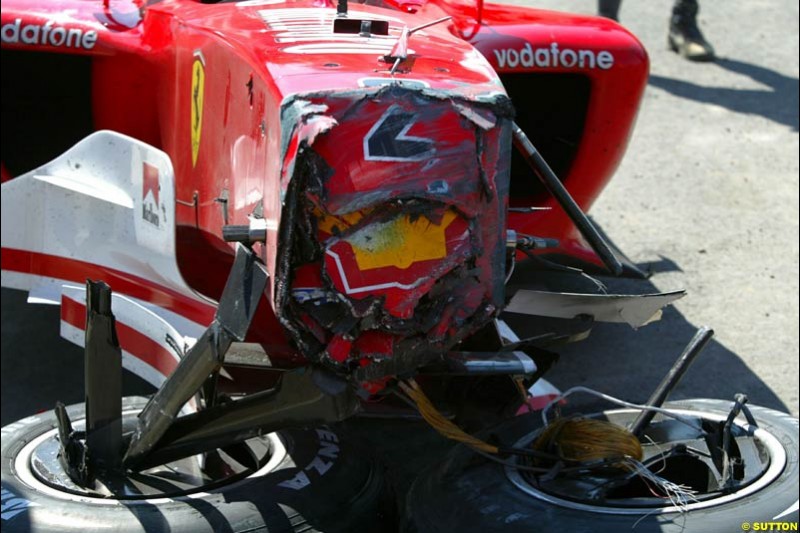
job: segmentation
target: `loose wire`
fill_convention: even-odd
[[[406,381],[398,381],[399,388],[413,400],[422,416],[426,421],[430,425],[438,432],[447,438],[461,442],[476,450],[491,454],[497,455],[500,451],[497,447],[467,433],[451,421],[442,415],[434,406],[413,378]]]
[[[687,418],[677,414],[668,409],[639,404],[628,402],[590,388],[581,386],[577,386],[569,389],[558,396],[548,403],[542,411],[542,419],[545,426],[548,424],[548,414],[552,406],[556,404],[565,398],[577,392],[583,392],[598,397],[615,404],[635,409],[652,411],[674,419],[683,423],[703,433],[706,433],[701,426],[695,422]]]

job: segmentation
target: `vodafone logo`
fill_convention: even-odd
[[[554,42],[547,46],[535,48],[529,43],[519,48],[509,48],[493,50],[498,68],[569,68],[592,69],[598,68],[604,70],[613,68],[615,58],[611,52],[604,50],[599,51],[583,49],[560,48],[558,44]]]
[[[83,49],[90,50],[95,46],[98,38],[98,31],[91,30],[85,31],[79,28],[67,28],[56,25],[53,21],[49,21],[44,24],[29,24],[23,25],[21,19],[17,18],[14,22],[4,24],[0,30],[2,37],[2,43],[15,44],[22,43],[22,44]]]

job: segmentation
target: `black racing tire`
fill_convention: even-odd
[[[756,530],[795,530],[798,518],[798,419],[774,410],[748,405],[759,427],[773,435],[786,454],[785,468],[771,482],[757,491],[734,501],[688,511],[652,515],[603,513],[571,508],[537,498],[525,492],[511,482],[503,466],[480,457],[463,445],[457,446],[433,472],[426,472],[416,479],[406,501],[402,530],[408,532],[506,532],[528,531],[540,533],[574,533],[608,531],[711,533]],[[541,415],[537,413],[509,420],[483,434],[498,436],[501,442],[515,442],[541,427]],[[726,416],[730,411],[732,402],[698,399],[668,403],[668,407]],[[779,523],[775,529],[769,529],[769,523]]]
[[[199,533],[204,531],[219,533],[264,532],[363,531],[382,532],[396,529],[396,514],[394,498],[385,482],[383,470],[366,454],[354,447],[330,428],[294,429],[281,430],[275,434],[287,451],[280,462],[228,484],[182,496],[135,500],[102,499],[67,493],[42,484],[32,483],[22,452],[28,443],[56,428],[56,417],[51,413],[43,413],[19,421],[2,428],[2,532],[85,533],[89,531]],[[146,400],[142,398],[124,398],[123,411],[141,410]],[[73,423],[84,418],[84,405],[74,405],[67,409]]]

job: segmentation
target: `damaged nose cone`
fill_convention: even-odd
[[[281,230],[283,263],[275,299],[280,318],[306,353],[317,353],[318,361],[353,377],[371,391],[380,389],[384,377],[410,370],[432,360],[491,320],[503,304],[505,210],[507,205],[510,123],[505,96],[491,102],[464,101],[436,93],[390,87],[375,91],[317,97],[303,103],[305,109],[323,110],[335,126],[311,139],[295,138],[287,146],[299,146],[288,185]],[[293,134],[300,137],[305,129],[298,125]],[[309,124],[309,117],[301,117],[300,124]]]
[[[399,206],[390,205],[372,212],[363,223],[336,238],[333,234],[325,242],[324,273],[338,292],[359,300],[376,296],[383,297],[382,309],[389,315],[401,319],[414,319],[415,309],[424,295],[428,294],[442,276],[457,267],[469,257],[472,251],[469,224],[453,208],[440,206],[426,202],[413,202],[413,214]]]

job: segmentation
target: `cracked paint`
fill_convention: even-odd
[[[276,314],[304,353],[315,354],[315,360],[359,382],[369,392],[380,390],[387,377],[432,361],[493,318],[504,303],[505,249],[505,215],[508,193],[508,151],[510,147],[510,111],[503,96],[489,102],[465,99],[431,91],[396,87],[386,87],[356,92],[304,95],[286,103],[282,113],[284,162],[281,183],[284,203],[275,295]]]

